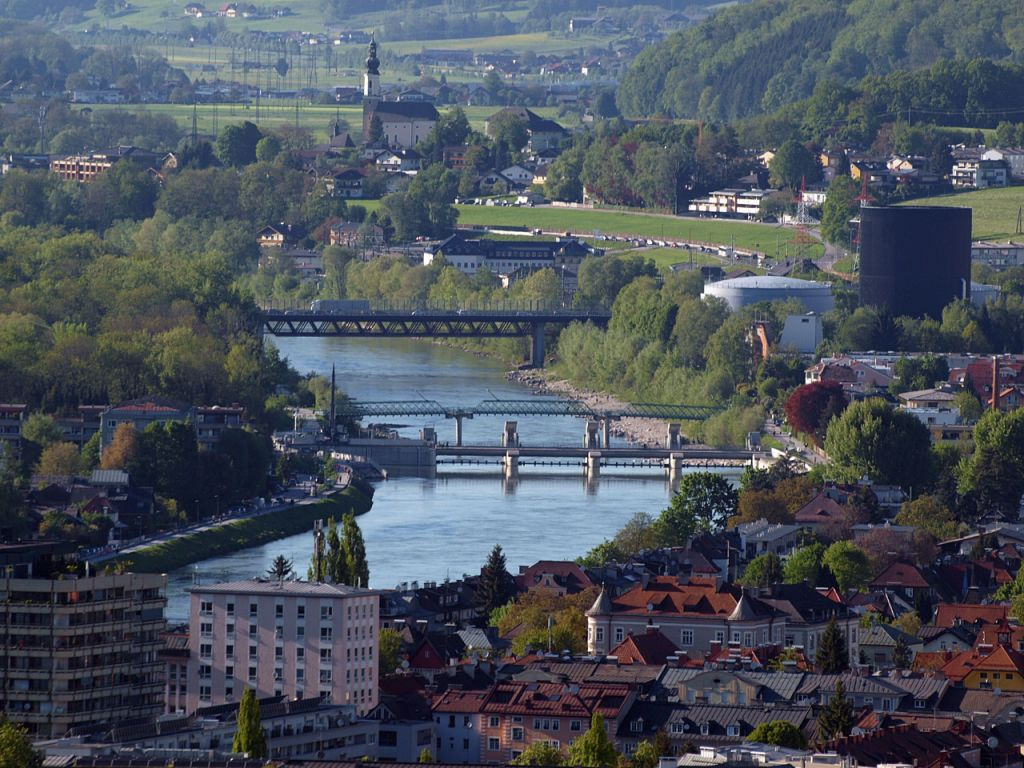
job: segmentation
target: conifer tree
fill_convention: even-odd
[[[360,529],[353,514],[349,513],[343,519],[343,538],[342,547],[344,552],[345,568],[348,581],[344,582],[356,587],[368,587],[369,571],[364,540]]]
[[[838,681],[833,695],[819,717],[819,732],[823,739],[830,739],[848,735],[853,725],[853,706],[850,700],[845,696],[845,689],[841,681]]]
[[[268,569],[267,574],[270,578],[282,580],[294,575],[293,562],[280,553],[274,560]]]
[[[237,717],[237,730],[233,739],[232,751],[236,753],[246,753],[250,758],[261,759],[267,757],[268,749],[265,730],[262,726],[259,703],[252,688],[246,687],[241,700]]]
[[[573,742],[569,747],[568,764],[582,768],[614,768],[618,762],[618,754],[607,733],[603,716],[595,711],[592,717],[591,727],[587,732]]]
[[[476,587],[475,598],[476,605],[479,611],[485,618],[490,616],[495,609],[507,603],[512,593],[512,579],[506,568],[506,560],[500,545],[496,544],[492,550],[485,565],[481,570],[480,577]]]
[[[821,638],[818,648],[815,661],[823,673],[834,674],[847,670],[849,666],[849,660],[847,646],[834,617],[829,622]]]
[[[901,669],[908,669],[912,662],[910,650],[908,645],[902,634],[897,637],[893,652],[893,663],[896,668]]]

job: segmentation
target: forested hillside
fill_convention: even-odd
[[[759,0],[751,4],[732,7],[640,53],[621,84],[618,96],[619,107],[626,115],[654,115],[729,120],[774,110],[811,95],[816,83],[830,79],[847,85],[898,71],[930,67],[940,60],[980,58],[1024,62],[1024,7],[1013,0]]]

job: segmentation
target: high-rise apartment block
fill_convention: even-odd
[[[334,584],[259,579],[193,587],[191,591],[188,670],[169,669],[170,677],[186,681],[185,701],[188,713],[200,707],[239,701],[245,687],[253,687],[258,698],[284,695],[294,699],[322,697],[335,704],[354,704],[360,715],[377,705],[378,612],[379,596],[376,591]]]

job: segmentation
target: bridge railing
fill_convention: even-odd
[[[579,308],[563,303],[555,303],[538,300],[507,301],[461,304],[457,302],[389,302],[370,300],[368,312],[372,314],[393,312],[400,313],[423,312],[428,313],[433,312],[445,314],[458,313],[498,313],[537,312],[572,315],[577,314],[608,314],[610,310],[603,308]],[[282,312],[320,314],[330,314],[313,312],[310,302],[287,302],[268,301],[257,304],[262,312]],[[356,314],[359,310],[344,310],[350,314]]]

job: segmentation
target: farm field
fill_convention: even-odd
[[[459,226],[488,225],[537,228],[547,231],[563,231],[586,236],[605,234],[631,235],[660,240],[680,240],[713,244],[733,244],[739,249],[763,252],[775,258],[776,251],[784,260],[788,251],[795,255],[798,231],[785,227],[736,221],[679,217],[667,215],[591,209],[499,207],[459,205]],[[817,257],[823,250],[819,244],[808,248],[809,257]]]
[[[973,209],[972,237],[976,240],[1007,240],[1020,237],[1017,228],[1018,213],[1024,204],[1024,187],[1008,187],[949,194],[910,201],[903,205],[965,206]]]

